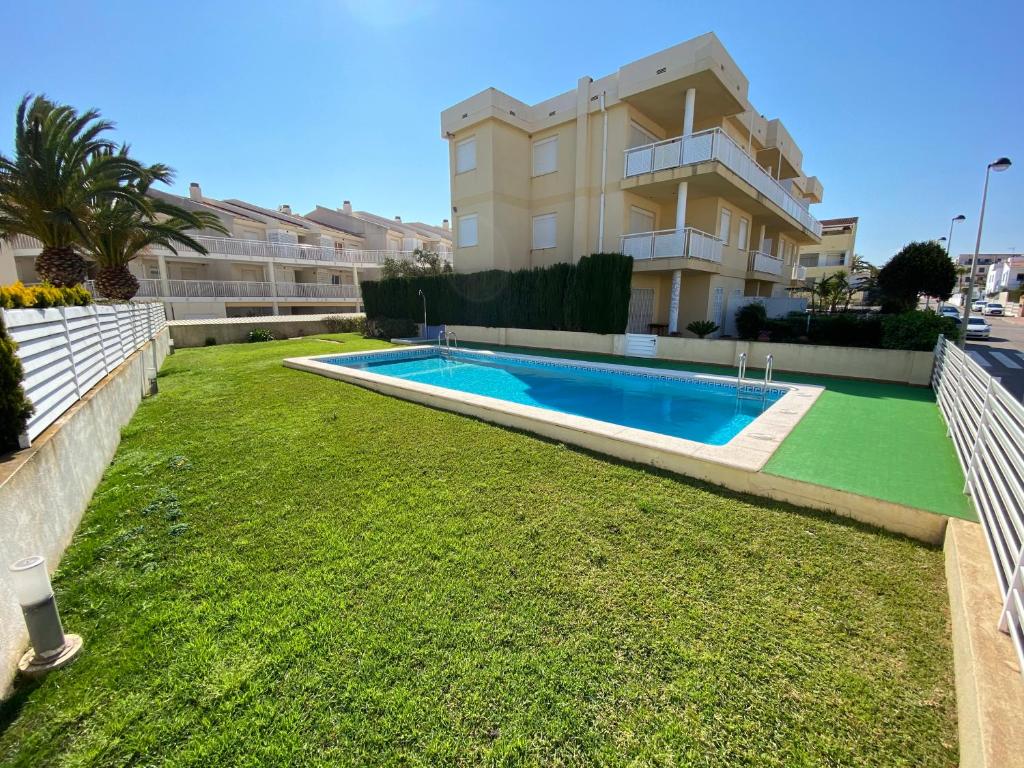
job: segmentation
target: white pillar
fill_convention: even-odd
[[[688,88],[685,93],[685,98],[683,122],[683,136],[690,136],[693,132],[694,109],[695,103],[695,88]]]
[[[271,260],[267,268],[270,278],[272,297],[272,311],[274,316],[278,316],[280,314],[278,301],[276,279],[276,261]]]
[[[766,231],[766,225],[762,224],[760,227],[760,234],[758,242],[758,246],[757,250],[760,252],[764,252],[764,247]]]
[[[356,311],[357,313],[361,311],[361,290],[357,266],[353,266],[352,270],[353,280],[357,292]]]
[[[687,182],[683,181],[678,183],[675,227],[682,230],[685,226],[688,186]]]
[[[669,334],[678,333],[678,320],[680,300],[681,282],[681,270],[678,269],[673,271],[670,298],[668,325],[668,330]]]

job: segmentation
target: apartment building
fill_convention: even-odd
[[[1005,292],[1018,290],[1024,287],[1024,256],[1006,255],[994,262],[988,267],[985,282],[985,295],[994,296]]]
[[[851,271],[854,259],[858,217],[848,217],[821,220],[821,239],[819,243],[800,246],[798,258],[798,266],[793,275],[795,280],[817,282],[841,270]]]
[[[598,80],[582,76],[573,90],[531,106],[491,87],[441,112],[441,131],[449,146],[456,271],[469,272],[492,268],[515,269],[575,261],[593,251],[621,251],[634,258],[629,331],[677,333],[693,320],[711,320],[722,326],[729,298],[746,295],[784,295],[797,265],[799,248],[820,243],[821,226],[807,207],[822,200],[822,184],[803,172],[801,151],[780,120],[765,118],[747,99],[748,81],[715,35],[709,33],[629,64]]]
[[[974,287],[973,294],[977,298],[980,294],[980,289],[986,289],[989,279],[989,273],[995,265],[1005,260],[1015,258],[1016,254],[1010,253],[996,254],[991,253],[987,254],[979,254],[975,263],[972,283]],[[962,254],[956,259],[959,273],[957,285],[958,291],[963,292],[968,283],[968,277],[971,271],[971,265],[974,258],[973,254]]]
[[[417,248],[433,249],[450,259],[452,241],[443,237],[444,228],[417,224],[432,231],[405,238],[405,227],[383,226],[343,211],[329,221],[295,214],[286,203],[273,211],[238,199],[220,200],[204,196],[199,184],[192,183],[188,197],[152,192],[185,208],[214,213],[231,235],[201,230],[194,236],[209,252],[205,254],[183,248],[172,251],[158,247],[132,261],[130,268],[140,282],[138,297],[164,301],[170,319],[360,312],[360,280],[377,278],[386,258],[410,259]],[[0,247],[0,282],[37,282],[34,263],[40,245],[30,238],[19,237]]]
[[[367,248],[382,251],[411,253],[417,250],[423,250],[441,255],[443,259],[450,260],[452,253],[452,235],[447,218],[438,227],[420,222],[404,223],[399,215],[391,219],[368,212],[353,210],[351,202],[346,200],[341,208],[335,209],[319,206],[305,215],[306,219],[317,224],[356,233],[363,238]]]

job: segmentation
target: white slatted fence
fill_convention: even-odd
[[[18,345],[17,354],[24,368],[23,388],[36,409],[25,430],[29,439],[34,439],[99,381],[160,331],[166,324],[164,308],[159,302],[113,305],[98,304],[81,307],[3,310],[4,321],[9,334]]]
[[[1024,406],[959,347],[940,337],[935,351],[936,359],[932,380],[938,404],[966,477],[965,492],[971,496],[986,538],[1004,602],[999,622],[1000,629],[1011,636],[1024,670]]]

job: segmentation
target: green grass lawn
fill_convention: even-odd
[[[0,710],[0,763],[6,766],[619,764],[623,765],[954,766],[957,755],[949,618],[941,551],[829,515],[733,494],[280,366],[281,358],[377,346],[350,335],[341,344],[307,340],[181,350],[164,364],[158,395],[140,406],[54,580],[66,627],[85,636],[85,654],[71,666],[36,685],[22,683]]]
[[[890,383],[843,379],[776,371],[775,380],[821,386],[827,388],[810,412],[801,420],[766,465],[764,471],[954,517],[976,520],[976,515],[963,491],[964,477],[930,389]],[[467,344],[472,347],[675,369],[735,376],[736,370],[718,366],[517,347]],[[756,380],[763,372],[752,369],[748,375]]]

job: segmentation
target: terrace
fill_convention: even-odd
[[[387,347],[348,334],[289,341],[180,350],[161,369],[159,395],[142,403],[54,578],[67,625],[87,638],[88,651],[66,671],[40,685],[22,682],[0,712],[0,762],[13,765],[160,762],[316,764],[410,762],[652,762],[691,754],[708,763],[951,765],[958,755],[948,602],[941,550],[838,517],[743,495],[286,368],[283,358]],[[782,446],[768,469],[942,505],[963,478],[947,441],[944,461],[899,463],[908,442],[947,440],[929,392],[911,387],[829,380],[827,390]],[[904,430],[875,428],[867,412],[886,420],[899,413]]]

